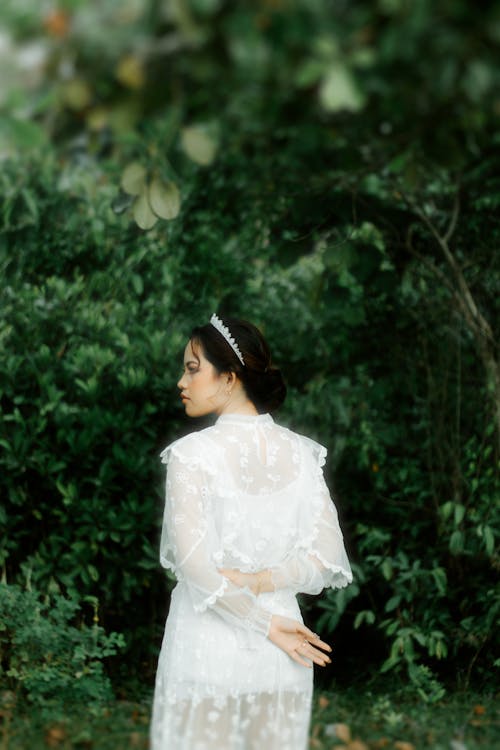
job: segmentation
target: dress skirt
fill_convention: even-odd
[[[187,586],[179,582],[173,592],[157,669],[151,726],[151,750],[307,750],[311,708],[313,670],[298,664],[263,635],[249,628],[232,626],[214,611],[195,612]],[[270,612],[303,621],[293,592],[282,590],[258,596],[259,604]]]

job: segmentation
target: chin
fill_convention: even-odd
[[[192,418],[199,418],[207,416],[213,412],[213,409],[196,407],[193,407],[193,405],[189,400],[185,405],[185,414]]]
[[[201,413],[194,407],[190,401],[188,401],[184,404],[185,414],[188,416],[192,417],[196,417],[201,416]]]

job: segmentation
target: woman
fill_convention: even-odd
[[[287,392],[280,371],[271,364],[270,350],[260,331],[248,322],[213,315],[209,324],[194,329],[184,352],[184,371],[178,385],[187,416],[217,415],[214,425],[173,442],[160,454],[167,467],[166,500],[160,550],[161,565],[173,571],[178,581],[172,595],[157,672],[151,729],[151,750],[306,750],[312,697],[312,663],[322,666],[330,662],[331,648],[303,624],[296,598],[298,592],[316,594],[326,587],[343,587],[353,580],[335,510],[321,472],[327,451],[319,444],[275,423],[270,413],[282,403]]]

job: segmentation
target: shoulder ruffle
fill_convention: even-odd
[[[301,550],[302,554],[311,555],[318,559],[329,574],[327,579],[327,586],[334,588],[343,588],[352,582],[352,573],[343,543],[343,536],[339,525],[336,507],[324,479],[322,466],[326,463],[327,450],[324,446],[305,436],[301,436],[304,458],[309,460],[309,470],[314,476],[309,488],[309,503],[303,505],[302,528],[304,532],[296,546],[296,550]],[[324,532],[328,526],[329,535],[333,534],[336,538],[337,543],[325,546]]]
[[[182,464],[192,469],[200,468],[213,476],[216,476],[215,457],[215,450],[212,442],[205,436],[201,433],[194,432],[178,439],[166,446],[160,454],[161,462],[168,465],[173,456]]]
[[[303,460],[306,461],[309,457],[309,466],[306,465],[306,471],[311,471],[313,475],[313,481],[310,487],[310,502],[309,506],[303,505],[303,511],[304,513],[302,526],[303,530],[308,529],[307,533],[304,534],[298,543],[297,547],[309,552],[313,550],[313,545],[318,535],[320,520],[323,511],[324,501],[325,484],[322,467],[326,464],[327,451],[326,447],[306,436],[300,436],[303,448]]]
[[[326,447],[305,435],[299,435],[300,440],[305,448],[312,456],[317,469],[320,470],[326,464],[327,451]]]

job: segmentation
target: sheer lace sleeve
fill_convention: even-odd
[[[256,597],[250,589],[237,587],[219,573],[213,561],[212,552],[219,546],[212,516],[207,510],[207,503],[210,490],[210,475],[215,473],[207,458],[207,446],[201,444],[196,435],[190,435],[167,447],[161,455],[163,462],[167,464],[166,497],[160,549],[161,564],[174,572],[178,580],[187,583],[195,611],[202,612],[210,608],[233,625],[268,635],[272,614],[258,605]]]
[[[339,588],[344,587],[352,581],[352,572],[344,546],[342,533],[339,525],[337,511],[331,497],[323,475],[322,467],[326,458],[326,449],[309,438],[304,438],[304,459],[306,463],[306,470],[311,472],[310,496],[304,498],[299,542],[281,564],[272,569],[271,576],[275,588],[290,588],[296,592],[318,594],[325,587]]]

